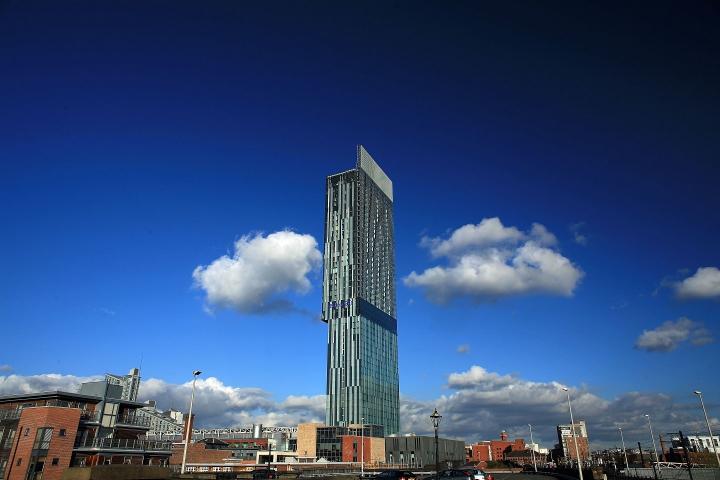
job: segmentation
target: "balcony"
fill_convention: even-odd
[[[146,417],[138,415],[134,412],[127,412],[117,417],[115,425],[117,427],[135,428],[150,429],[150,419]]]
[[[4,409],[0,410],[0,421],[5,420],[16,420],[20,418],[21,413],[22,409],[20,408],[16,408],[12,409]]]
[[[87,439],[84,441],[76,442],[74,449],[77,451],[104,451],[127,452],[165,452],[170,453],[171,449],[171,442],[142,440],[134,439],[95,438],[93,439]]]

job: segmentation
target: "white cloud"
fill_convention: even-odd
[[[82,377],[52,373],[47,374],[33,375],[28,376],[16,375],[0,376],[0,395],[32,393],[58,390],[73,392],[79,390],[81,383],[99,380],[103,378],[102,376],[94,376]]]
[[[469,353],[470,350],[470,346],[467,344],[462,344],[457,347],[457,352],[462,354]]]
[[[206,292],[208,305],[233,308],[242,313],[261,313],[274,310],[291,308],[292,303],[282,295],[291,292],[306,294],[312,286],[306,275],[321,265],[322,256],[317,248],[317,241],[310,235],[285,230],[266,235],[243,236],[235,244],[235,250],[233,256],[225,255],[206,266],[199,266],[192,272],[195,284]]]
[[[0,372],[9,372],[13,370],[12,366],[8,364],[3,364],[1,365],[0,366]]]
[[[525,238],[524,234],[514,227],[504,227],[499,218],[484,218],[478,225],[468,224],[455,230],[448,239],[444,240],[438,238],[422,237],[421,246],[428,248],[434,257],[453,256],[460,255],[466,251],[504,243],[515,243]]]
[[[699,346],[714,342],[711,332],[701,323],[693,321],[685,317],[682,317],[675,321],[667,321],[655,329],[645,330],[643,332],[636,341],[635,346],[638,349],[655,352],[666,352],[674,350],[682,343],[689,341],[693,345]]]
[[[679,298],[690,299],[713,299],[720,300],[720,269],[713,267],[702,267],[697,269],[695,274],[675,284],[676,293]]]
[[[423,401],[405,397],[401,398],[401,431],[429,435],[432,431],[429,416],[435,407],[443,417],[440,428],[441,435],[473,442],[498,438],[499,431],[505,430],[514,436],[528,439],[527,423],[532,423],[535,437],[543,446],[552,447],[557,441],[555,425],[569,422],[566,393],[562,390],[563,384],[557,381],[541,382],[527,380],[517,376],[490,372],[480,366],[475,365],[465,371],[449,374],[448,381],[449,394],[430,401]],[[695,405],[676,404],[668,395],[660,393],[626,392],[613,399],[606,399],[584,387],[569,387],[575,420],[586,420],[593,448],[612,446],[618,442],[617,425],[622,426],[627,438],[645,438],[646,432],[645,413],[653,415],[653,423],[659,431],[696,430],[701,428],[702,421],[695,413]]]
[[[453,232],[447,240],[425,237],[420,244],[430,249],[434,257],[444,256],[448,258],[448,265],[429,268],[421,273],[412,272],[403,280],[406,286],[422,288],[429,299],[437,303],[445,303],[457,297],[467,297],[478,302],[489,301],[508,296],[543,293],[570,297],[584,273],[553,247],[557,242],[555,236],[540,224],[533,224],[530,234],[525,234],[514,227],[504,227],[498,218],[484,219],[479,225],[466,225]]]
[[[196,415],[196,426],[201,427],[223,427],[263,423],[269,425],[294,425],[300,422],[313,421],[324,421],[325,395],[307,396],[290,396],[281,402],[274,401],[270,392],[254,387],[236,387],[227,385],[215,377],[197,379],[193,410]],[[58,390],[72,392],[78,391],[82,382],[101,380],[104,376],[79,377],[78,376],[51,374],[27,376],[14,375],[0,376],[0,395],[16,394]],[[171,407],[186,412],[191,393],[192,383],[175,384],[159,379],[152,378],[142,381],[139,396],[139,401],[156,400],[159,408],[166,409]]]
[[[432,431],[429,415],[437,407],[443,417],[440,435],[470,442],[496,438],[501,430],[507,430],[512,436],[527,437],[526,424],[531,423],[541,445],[550,447],[556,442],[555,425],[569,422],[565,393],[559,381],[542,382],[526,380],[518,376],[492,372],[474,364],[467,370],[450,374],[447,380],[448,394],[428,401],[401,396],[401,431],[429,435]],[[649,412],[658,431],[701,431],[705,423],[697,413],[696,403],[679,404],[663,393],[627,392],[613,399],[605,399],[585,387],[569,386],[576,420],[586,420],[594,448],[614,445],[617,440],[617,426],[621,425],[628,437],[644,438],[647,433],[644,414]],[[294,425],[303,422],[324,420],[325,395],[289,396],[279,402],[273,400],[271,393],[260,388],[231,386],[214,377],[197,379],[194,409],[198,428],[228,427],[261,423],[267,425]],[[30,376],[0,376],[0,395],[54,390],[76,391],[82,381],[99,380],[102,376],[78,377],[69,375],[46,374]],[[159,408],[174,408],[187,411],[192,383],[173,384],[160,379],[152,378],[141,383],[140,400],[156,399]]]
[[[587,245],[588,239],[586,235],[581,232],[581,229],[586,225],[583,221],[578,223],[572,224],[569,228],[571,233],[573,234],[573,238],[574,242],[578,244],[583,246]]]

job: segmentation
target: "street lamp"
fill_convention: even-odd
[[[579,480],[584,480],[583,476],[582,467],[582,463],[580,457],[578,444],[576,435],[570,397],[569,391],[567,387],[563,387],[563,390],[566,392],[571,422],[571,430],[577,458],[578,464]]]
[[[436,472],[439,473],[439,465],[438,432],[439,425],[442,417],[438,412],[436,408],[435,408],[433,413],[430,416],[434,428],[435,436],[435,448]]]
[[[193,380],[192,387],[190,403],[188,417],[186,424],[186,435],[183,454],[183,458],[181,468],[181,474],[184,474],[186,471],[186,462],[188,446],[190,440],[192,428],[192,410],[194,398],[195,385],[197,378],[202,372],[200,370],[196,370],[192,372],[193,376]]]
[[[528,424],[530,431],[531,448],[533,464],[535,473],[537,473],[537,468],[535,454],[534,444],[532,432],[532,425]]]
[[[647,418],[649,428],[653,446],[653,451],[655,455],[655,464],[653,464],[653,470],[656,477],[657,479],[656,465],[659,461],[659,459],[654,438],[654,434],[652,428],[651,420],[649,414],[648,414],[643,415]]]
[[[617,427],[620,433],[623,451],[625,461],[626,469],[630,470],[629,469],[629,465],[626,451],[623,433],[621,427]]]
[[[701,391],[697,390],[693,393],[699,397],[704,414],[710,437],[710,442],[713,447],[714,452],[716,456],[716,459],[718,463],[718,466],[720,466],[720,456],[716,447],[706,409],[704,403]]]

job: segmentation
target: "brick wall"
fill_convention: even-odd
[[[25,480],[31,460],[31,456],[38,428],[48,427],[53,428],[52,434],[43,469],[43,480],[60,480],[63,471],[70,466],[74,444],[80,420],[80,410],[75,408],[53,407],[29,407],[22,410],[18,425],[14,446],[11,451],[6,473],[7,480]],[[53,460],[57,458],[57,464],[53,465]],[[63,429],[65,436],[59,435]]]
[[[190,443],[188,447],[186,463],[221,463],[225,459],[231,457],[232,452],[230,450],[210,449],[206,449],[204,443]],[[170,465],[181,465],[183,456],[183,445],[179,445],[177,446],[173,446],[170,461]]]

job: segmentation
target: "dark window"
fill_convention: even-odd
[[[59,464],[59,458],[53,458],[51,463],[54,467],[55,466]]]
[[[29,427],[26,427],[23,434],[24,436],[28,436],[29,434],[29,429],[30,431]]]
[[[22,458],[18,458],[17,463],[16,461],[16,466],[20,466],[22,462]]]
[[[66,436],[66,429],[60,429],[59,432],[59,436],[63,437]]]

